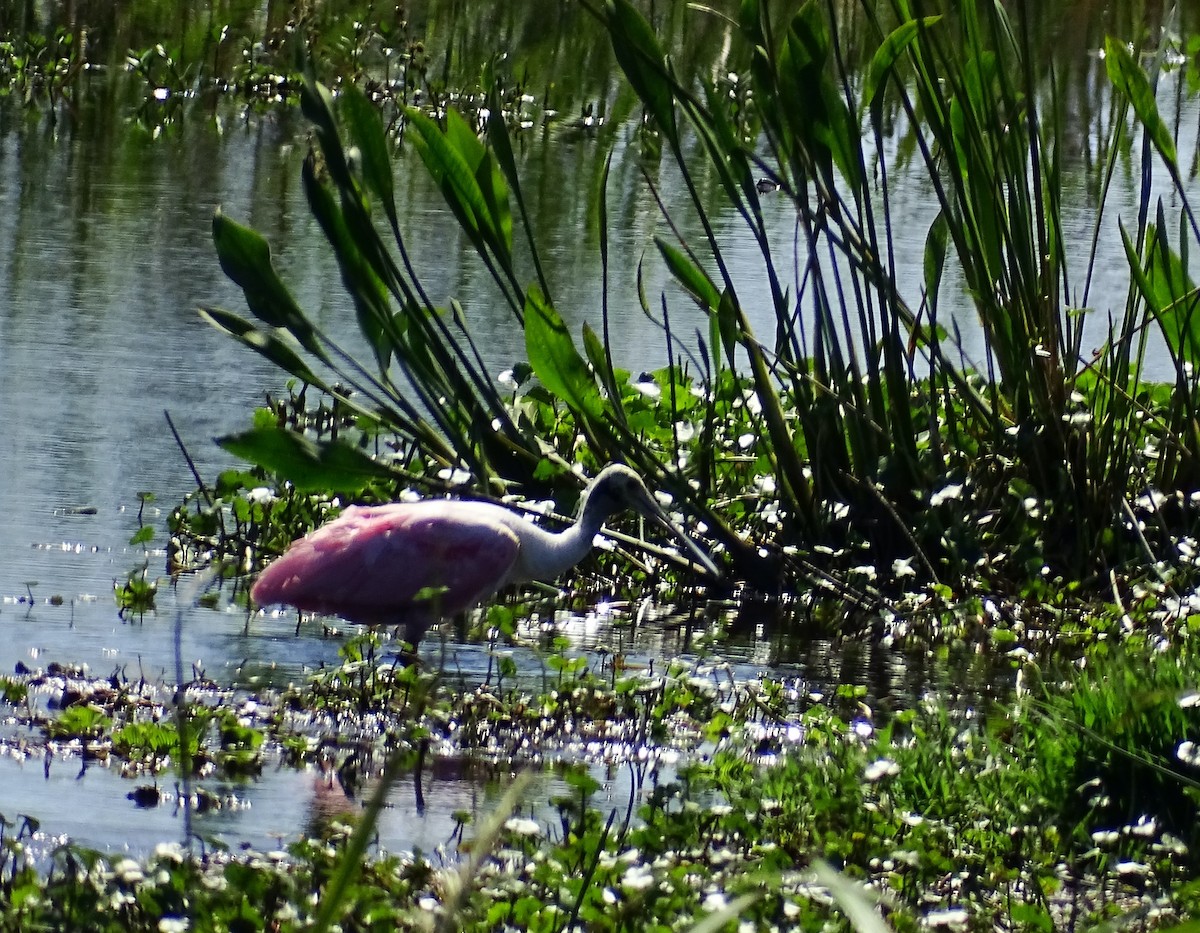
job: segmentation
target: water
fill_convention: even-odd
[[[181,618],[183,668],[248,691],[295,681],[336,659],[340,642],[312,623],[296,633],[291,617],[254,618],[220,600],[216,608],[200,608],[186,583],[180,593],[164,578],[155,611],[138,620],[119,616],[112,588],[148,560],[154,577],[166,566],[163,513],[195,486],[165,424],[168,410],[204,478],[233,463],[210,438],[246,427],[249,410],[283,382],[266,363],[202,323],[194,309],[210,303],[241,310],[241,296],[219,270],[209,236],[215,206],[267,234],[286,282],[319,322],[354,346],[351,312],[298,182],[308,132],[293,109],[222,112],[221,131],[197,118],[156,140],[125,125],[130,108],[106,99],[98,89],[55,123],[0,100],[0,640],[0,673],[57,661],[86,664],[93,674],[175,680],[174,621]],[[64,836],[104,849],[141,852],[182,835],[182,816],[174,805],[139,810],[127,796],[136,783],[97,763],[82,771],[80,758],[31,756],[15,738],[0,753],[0,814],[35,814],[49,838]],[[598,265],[586,195],[603,153],[594,139],[564,127],[526,136],[527,195],[540,232],[559,310],[573,327],[599,316]],[[458,296],[495,373],[524,358],[522,341],[419,166],[401,163],[396,180],[411,254],[436,302]],[[196,816],[198,831],[233,847],[279,848],[331,808],[354,805],[320,773],[279,768],[244,783],[206,782],[209,790],[234,805]],[[619,364],[636,373],[665,361],[662,335],[635,307],[636,267],[661,224],[656,206],[638,185],[637,162],[621,142],[614,165],[610,205],[613,314]],[[396,788],[379,830],[386,848],[431,850],[450,838],[456,808],[483,817],[503,792],[496,783],[442,762],[426,781],[427,811],[417,814],[411,779]],[[841,679],[868,684],[880,702],[924,689],[928,672],[878,649],[848,655],[816,644],[804,663],[777,671],[818,688]],[[1126,279],[1115,220],[1132,221],[1137,181],[1123,168],[1105,223],[1092,303],[1118,310]],[[916,274],[933,208],[929,190],[896,177],[897,246]],[[762,262],[739,236],[736,217],[715,217],[749,305],[769,305],[755,278]],[[1065,206],[1072,242],[1088,241],[1094,219],[1085,206],[1085,176],[1079,171],[1078,202]],[[735,658],[737,673],[748,676],[771,664],[769,645],[751,640]],[[137,493],[155,493],[144,518],[157,531],[149,553],[127,544],[139,527]],[[793,217],[784,200],[767,200],[768,221],[779,243],[790,243]],[[623,809],[633,786],[630,775],[597,767],[612,804]],[[461,647],[454,660],[465,676],[482,676],[487,658],[478,648]],[[1195,101],[1184,101],[1179,149],[1193,152],[1198,116]],[[630,659],[640,663],[678,651],[677,644],[651,641],[635,646]],[[708,328],[679,301],[676,333]],[[558,778],[539,773],[535,800],[564,792]],[[666,171],[658,180],[668,204],[681,199],[679,180]],[[656,295],[665,282],[661,268],[648,262],[647,293]],[[962,312],[970,355],[980,358],[974,321]],[[572,633],[585,651],[595,648],[594,636]],[[754,322],[768,339],[772,324],[762,313]],[[173,793],[173,778],[160,776],[162,790]],[[899,283],[911,295],[919,281]]]

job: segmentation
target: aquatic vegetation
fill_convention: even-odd
[[[563,770],[568,793],[533,811],[512,794],[482,826],[460,828],[435,852],[398,854],[358,846],[373,817],[344,814],[281,852],[196,853],[168,844],[138,861],[62,846],[39,864],[36,821],[5,822],[0,837],[0,902],[16,926],[66,924],[91,910],[99,923],[153,931],[165,920],[202,928],[206,917],[274,920],[283,929],[303,928],[319,914],[346,929],[494,929],[498,924],[559,930],[571,917],[595,930],[697,923],[722,911],[755,929],[843,926],[837,880],[857,881],[882,905],[890,930],[914,930],[931,924],[983,930],[997,921],[1051,930],[1138,917],[1154,928],[1200,907],[1186,882],[1194,870],[1200,802],[1190,788],[1200,758],[1189,751],[1200,728],[1195,661],[1132,645],[1118,657],[1094,660],[1084,672],[1063,671],[1061,682],[1026,678],[1007,704],[933,698],[886,718],[870,708],[862,689],[846,687],[821,696],[798,681],[735,681],[718,665],[676,665],[663,675],[623,675],[614,689],[580,666],[545,694],[523,688],[438,691],[421,714],[404,706],[359,708],[358,655],[346,652],[345,705],[333,709],[327,676],[291,696],[263,697],[218,716],[221,743],[252,746],[238,719],[251,714],[277,739],[298,726],[312,697],[323,696],[330,715],[324,738],[310,732],[313,753],[345,756],[336,779],[358,793],[369,779],[382,778],[373,793],[384,795],[397,768],[419,767],[413,754],[397,756],[405,727],[413,744],[505,763],[496,773],[510,775],[515,755],[529,767],[554,767],[555,749],[592,747],[634,776],[625,804],[599,794],[606,772],[574,763]],[[1163,777],[1148,794],[1107,756],[1119,746]],[[173,794],[139,784],[130,806],[161,806]]]
[[[646,182],[669,230],[673,215],[691,211],[706,234],[702,243],[656,239],[657,256],[685,295],[631,296],[661,328],[671,364],[639,377],[620,368],[605,318],[574,338],[554,304],[552,281],[530,225],[498,81],[490,87],[486,121],[410,107],[403,115],[404,141],[418,154],[524,336],[529,359],[498,378],[483,367],[463,307],[434,305],[408,255],[395,208],[388,136],[368,95],[347,85],[335,97],[310,78],[301,97],[319,144],[303,171],[309,202],[335,254],[372,359],[354,359],[297,306],[258,234],[219,213],[213,237],[223,270],[243,289],[253,319],[207,307],[205,319],[282,367],[295,381],[293,402],[222,444],[257,467],[224,487],[227,495],[173,515],[181,564],[200,554],[224,558],[228,574],[254,568],[330,502],[391,500],[406,489],[551,498],[567,512],[585,473],[615,459],[628,463],[672,496],[672,507],[696,523],[739,581],[837,629],[852,616],[979,616],[997,596],[1050,627],[1063,616],[1050,607],[1132,592],[1164,571],[1177,590],[1195,587],[1195,565],[1180,555],[1195,529],[1187,400],[1195,390],[1185,300],[1192,290],[1180,260],[1192,227],[1178,157],[1139,62],[1115,42],[1106,59],[1117,111],[1106,151],[1125,152],[1131,125],[1145,131],[1144,172],[1157,160],[1172,179],[1181,225],[1145,197],[1139,230],[1129,232],[1131,286],[1095,356],[1081,353],[1089,296],[1070,287],[1095,254],[1068,248],[1060,229],[1064,157],[1054,84],[1042,81],[1020,21],[994,3],[968,3],[953,17],[913,17],[905,4],[861,9],[872,35],[866,83],[839,44],[833,13],[809,2],[786,24],[755,3],[721,24],[734,48],[735,83],[754,92],[730,96],[707,78],[680,74],[637,9],[617,1],[593,10],[645,114],[641,125],[682,182],[683,202],[666,205],[650,173]],[[774,341],[756,336],[712,222],[718,208],[737,218],[762,259],[774,304]],[[900,180],[929,186],[940,209],[925,236],[921,294],[902,296],[889,208]],[[972,363],[947,319],[950,276],[983,324],[984,356]],[[1162,332],[1180,378],[1172,390],[1141,383],[1150,330]],[[765,197],[786,198],[797,213],[789,245],[764,220]],[[593,195],[601,288],[605,287],[607,203],[603,182]],[[800,87],[817,88],[820,107],[801,120],[786,105]],[[225,510],[239,511],[237,536],[220,531]]]

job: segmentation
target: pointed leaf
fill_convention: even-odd
[[[351,140],[358,147],[363,181],[383,206],[390,220],[394,214],[394,182],[388,146],[379,112],[362,91],[354,83],[346,83],[339,100],[340,110]]]
[[[242,289],[249,309],[258,319],[272,327],[284,328],[291,332],[304,347],[312,352],[319,352],[312,326],[278,275],[272,262],[269,244],[259,233],[228,218],[218,209],[213,216],[213,239],[222,269],[229,278]]]
[[[525,329],[527,356],[538,378],[545,387],[574,410],[595,421],[603,419],[604,403],[592,373],[576,348],[564,322],[552,306],[547,303],[537,287],[527,289],[525,309]]]
[[[1143,276],[1135,276],[1173,354],[1194,365],[1200,362],[1200,294],[1178,255],[1171,249],[1164,234],[1165,228],[1160,210],[1159,225],[1148,227],[1146,243],[1149,253]]]
[[[294,351],[290,346],[274,334],[260,329],[250,322],[226,310],[213,307],[199,308],[199,313],[203,320],[254,350],[284,370],[304,382],[324,390],[325,384]]]
[[[390,307],[389,292],[360,247],[372,245],[371,232],[359,238],[352,234],[341,206],[327,185],[318,178],[312,156],[304,161],[302,179],[311,211],[318,221],[337,258],[344,286],[353,299],[360,331],[372,346],[381,369],[387,369],[394,349],[389,338]]]
[[[395,479],[391,471],[359,449],[340,441],[317,443],[299,433],[275,427],[253,429],[241,433],[217,438],[217,443],[224,449],[291,482],[299,490],[333,490],[341,492],[357,492],[374,482]]]
[[[674,109],[674,97],[665,64],[665,57],[654,31],[638,10],[627,0],[609,0],[606,6],[606,20],[616,60],[640,99],[673,147],[678,146],[678,134]]]
[[[479,229],[495,252],[507,265],[511,265],[512,239],[512,222],[507,184],[500,169],[476,134],[474,129],[455,109],[446,113],[446,128],[445,137],[471,171],[479,200],[471,202],[479,224]]]
[[[716,314],[713,318],[709,336],[713,344],[714,357],[717,357],[717,345],[722,347],[730,368],[735,365],[736,353],[740,332],[740,315],[738,310],[736,297],[729,289],[721,295]],[[718,371],[720,368],[720,360],[716,359]]]
[[[715,311],[719,306],[721,298],[720,292],[708,274],[695,263],[687,255],[661,236],[655,236],[655,244],[675,279],[684,287],[702,309],[707,312]]]
[[[882,91],[886,80],[893,70],[897,61],[921,30],[930,28],[941,19],[941,15],[933,15],[916,20],[910,20],[901,24],[887,36],[876,51],[869,66],[864,84],[862,99],[863,109],[872,108],[882,101]]]
[[[1105,65],[1110,80],[1118,91],[1128,98],[1135,112],[1162,158],[1174,169],[1176,162],[1176,154],[1171,132],[1159,113],[1153,89],[1146,75],[1141,69],[1124,43],[1112,37],[1107,37],[1105,41]]]
[[[944,211],[939,211],[930,227],[926,238],[924,254],[924,281],[928,304],[936,312],[938,296],[946,258],[949,233],[949,226]]]

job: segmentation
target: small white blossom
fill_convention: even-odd
[[[950,484],[933,493],[930,498],[930,507],[936,507],[947,501],[961,499],[964,488],[963,484],[958,484]]]
[[[650,866],[644,865],[634,865],[627,870],[622,878],[621,883],[622,888],[633,891],[642,891],[651,887],[654,883],[654,873]]]
[[[526,818],[514,817],[507,820],[504,825],[506,830],[518,835],[531,837],[540,835],[541,830],[539,824],[534,820]]]
[[[868,765],[864,772],[864,778],[869,782],[875,783],[885,777],[894,776],[900,772],[900,767],[896,762],[890,759],[884,758],[875,761]]]
[[[925,925],[934,928],[942,928],[949,927],[956,928],[966,926],[969,920],[969,913],[960,907],[933,911],[925,915],[924,920]]]
[[[125,884],[136,884],[142,882],[145,877],[143,872],[137,862],[131,859],[126,858],[117,863],[113,869],[113,875]]]

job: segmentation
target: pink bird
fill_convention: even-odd
[[[709,557],[667,518],[637,474],[624,465],[610,465],[585,489],[576,522],[561,533],[551,533],[498,504],[472,501],[432,500],[345,509],[339,517],[292,544],[286,553],[264,570],[252,588],[250,597],[259,605],[285,603],[307,611],[332,614],[366,625],[404,624],[413,642],[435,618],[454,615],[481,603],[509,584],[552,580],[588,555],[606,517],[631,508],[675,535],[712,576],[720,575]]]

